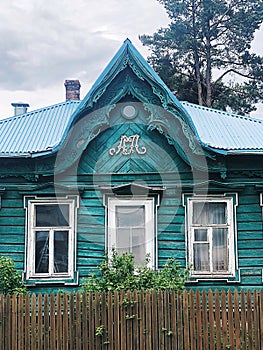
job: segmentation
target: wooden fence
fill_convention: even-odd
[[[64,294],[13,296],[14,297],[0,295],[0,350],[53,350],[57,349],[70,350],[96,350],[100,349],[119,350],[196,350],[254,349],[259,350],[263,349],[263,290],[252,292],[208,291],[185,291],[181,293],[171,292],[141,292],[90,294]]]

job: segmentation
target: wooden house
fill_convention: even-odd
[[[136,263],[142,263],[146,254],[150,254],[152,268],[161,268],[167,259],[173,257],[184,266],[191,266],[191,272],[187,286],[191,288],[262,288],[263,250],[262,209],[263,203],[263,121],[203,107],[178,100],[135,48],[127,39],[82,101],[79,100],[79,81],[66,81],[68,96],[67,101],[29,112],[23,109],[21,114],[0,121],[0,205],[0,254],[13,258],[26,283],[32,291],[54,291],[64,289],[72,290],[79,288],[83,279],[95,271],[105,252],[115,247],[118,252],[128,251],[134,253]]]

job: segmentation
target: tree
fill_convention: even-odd
[[[263,100],[263,57],[251,52],[251,45],[255,32],[260,26],[263,21],[263,2],[256,0],[157,0],[164,6],[171,21],[168,28],[162,28],[152,35],[141,35],[140,39],[144,45],[149,46],[152,52],[149,61],[170,89],[177,90],[180,99],[206,106],[227,109],[244,114],[256,109],[255,104]]]

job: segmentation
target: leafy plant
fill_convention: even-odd
[[[180,290],[184,288],[185,281],[188,275],[188,269],[182,269],[180,264],[174,259],[169,259],[160,270],[153,270],[149,266],[150,257],[146,256],[144,266],[135,266],[133,254],[126,253],[118,254],[114,249],[110,258],[107,253],[98,268],[98,274],[93,274],[83,282],[82,289],[85,292],[119,291],[123,290],[125,291],[138,289],[136,290]]]
[[[9,295],[18,294],[26,294],[27,290],[25,285],[23,282],[21,277],[16,268],[13,260],[9,257],[0,256],[0,293],[3,293],[4,295],[11,294]]]

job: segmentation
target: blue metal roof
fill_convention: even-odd
[[[67,101],[61,103],[9,118],[8,119],[0,120],[0,157],[28,157],[41,154],[50,153],[60,142],[66,128],[73,113],[79,105],[81,101]]]
[[[4,120],[0,120],[0,157],[34,157],[57,152],[65,139],[70,128],[81,111],[96,102],[116,75],[129,64],[138,73],[139,68],[142,80],[147,79],[153,83],[153,88],[161,87],[162,91],[165,91],[166,96],[162,95],[162,102],[165,109],[170,103],[174,106],[184,120],[195,134],[201,145],[220,153],[258,153],[263,152],[263,120],[240,116],[234,114],[179,101],[135,48],[128,39],[127,39],[97,80],[89,92],[82,101],[68,101],[9,118]]]
[[[242,116],[227,112],[204,107],[186,102],[181,103],[190,116],[195,126],[199,138],[204,146],[208,146],[215,149],[221,150],[225,150],[229,153],[256,152],[263,152],[263,120],[255,119],[248,116]]]

